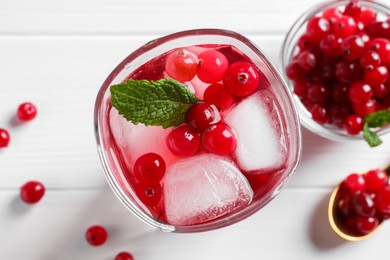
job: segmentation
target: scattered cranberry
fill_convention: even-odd
[[[232,105],[234,101],[234,99],[232,95],[223,84],[217,83],[216,83],[207,87],[204,93],[203,98],[206,103],[214,105],[221,111],[229,109]]]
[[[141,182],[137,184],[136,183],[135,190],[137,195],[140,200],[146,205],[152,207],[156,205],[157,205],[161,198],[162,190],[161,185],[158,183],[147,183]]]
[[[134,260],[134,257],[132,256],[133,255],[127,252],[121,252],[116,255],[114,260]]]
[[[226,72],[225,76],[223,80],[224,84],[234,96],[243,97],[247,96],[253,93],[258,89],[259,85],[259,74],[256,68],[251,64],[247,62],[235,62],[229,66]]]
[[[9,133],[6,129],[0,128],[0,148],[4,148],[7,147],[10,141],[10,137]]]
[[[169,76],[178,81],[183,82],[192,80],[196,74],[197,70],[197,63],[196,59],[193,54],[188,51],[184,49],[180,49],[174,51],[168,55],[166,61],[165,65],[165,69]]]
[[[209,126],[218,122],[222,119],[219,113],[217,108],[213,105],[210,105],[204,102],[198,102],[190,107],[186,114],[186,122],[190,128],[194,131],[198,133],[203,133]]]
[[[195,154],[199,150],[200,146],[200,138],[199,134],[190,129],[187,125],[184,124],[172,130],[171,131],[166,138],[166,142],[168,147],[172,153],[178,156],[185,157],[191,156]]]
[[[138,181],[144,181],[148,182],[157,183],[163,178],[166,169],[166,165],[164,159],[159,155],[155,153],[146,153],[141,156],[135,161],[134,166],[134,175]]]
[[[32,204],[36,203],[41,200],[45,193],[45,188],[43,184],[37,181],[29,181],[22,186],[20,190],[20,196],[23,201],[28,204]]]
[[[90,245],[95,246],[99,246],[103,245],[106,241],[108,236],[107,230],[102,226],[98,225],[94,225],[94,226],[89,227],[86,232],[86,239]]]
[[[202,139],[203,145],[206,150],[212,153],[219,155],[228,155],[232,154],[236,147],[236,138],[231,128],[225,124],[219,123],[209,127],[203,134]]]
[[[198,58],[199,62],[197,73],[198,78],[203,82],[212,84],[221,81],[228,67],[228,61],[226,57],[221,52],[214,50],[208,50],[199,54]]]
[[[17,110],[17,114],[18,118],[22,121],[29,121],[35,118],[37,114],[37,110],[34,104],[33,104],[29,102],[25,102],[25,103],[20,104]]]

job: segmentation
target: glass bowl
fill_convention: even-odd
[[[264,53],[245,37],[237,33],[219,29],[198,29],[176,33],[150,41],[133,52],[118,65],[106,79],[99,91],[96,100],[94,114],[94,121],[95,133],[98,151],[107,181],[115,194],[124,205],[128,209],[143,221],[153,227],[166,232],[198,232],[211,230],[227,226],[244,219],[253,214],[270,202],[281,190],[296,170],[301,156],[301,135],[298,114],[291,94],[285,82],[277,70]],[[178,48],[183,48],[189,46],[198,46],[218,48],[222,46],[231,46],[239,50],[241,55],[249,58],[269,82],[274,98],[270,101],[278,104],[278,111],[282,116],[280,120],[281,130],[284,134],[283,140],[280,140],[280,146],[285,149],[286,155],[283,166],[272,174],[262,175],[264,185],[254,193],[253,200],[246,206],[230,213],[205,222],[188,225],[174,225],[167,222],[165,216],[156,216],[150,208],[146,207],[134,191],[134,185],[129,182],[128,175],[132,173],[132,169],[127,169],[120,152],[120,148],[114,139],[110,125],[110,117],[111,101],[110,86],[123,82],[135,71],[145,64],[149,66],[151,61],[156,62],[155,57],[160,57],[163,61],[167,51]],[[159,203],[164,206],[164,196]],[[169,167],[167,163],[167,172]]]
[[[324,10],[331,8],[336,8],[342,11],[347,4],[351,2],[350,0],[337,0],[332,1],[327,1],[316,5],[307,10],[297,19],[289,30],[283,42],[281,52],[281,71],[287,82],[291,91],[294,93],[294,81],[287,76],[286,69],[290,63],[299,52],[298,42],[301,36],[306,32],[307,24],[313,17],[320,16]],[[363,138],[361,133],[352,135],[347,133],[343,128],[342,124],[336,125],[328,123],[323,124],[316,122],[313,118],[306,105],[302,101],[296,94],[292,94],[295,101],[299,112],[301,123],[307,129],[316,134],[329,139],[339,141],[362,140]],[[358,2],[362,7],[371,9],[378,13],[377,19],[384,21],[390,17],[390,8],[384,4],[377,1],[359,0]],[[379,128],[373,129],[379,136],[390,132],[390,125]],[[386,102],[390,104],[390,83],[387,81],[388,94],[383,100],[386,98]],[[339,81],[337,77],[330,80],[334,83],[338,83]],[[349,88],[350,83],[343,82],[348,88]],[[321,44],[317,43],[317,48]],[[336,60],[339,58],[334,58],[332,59]],[[390,70],[390,66],[387,66]],[[329,91],[332,91],[330,87]]]

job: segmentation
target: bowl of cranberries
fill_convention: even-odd
[[[283,72],[293,93],[300,113],[301,123],[307,128],[315,133],[327,138],[335,140],[354,140],[369,139],[374,136],[375,141],[370,144],[372,140],[368,140],[370,146],[380,145],[379,136],[390,132],[390,76],[390,7],[376,1],[354,0],[342,0],[340,1],[329,1],[313,7],[302,14],[288,32],[282,46],[282,60]],[[387,118],[379,124],[372,122],[374,118],[384,118],[383,114]]]
[[[380,228],[385,220],[390,219],[390,186],[389,182],[390,166],[386,170],[375,169],[362,173],[350,173],[334,190],[330,198],[328,212],[330,224],[333,230],[341,237],[349,241],[359,241],[373,236]]]

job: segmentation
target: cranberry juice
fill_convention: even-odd
[[[273,86],[262,71],[243,53],[232,45],[196,45],[171,50],[150,60],[132,72],[126,79],[156,81],[166,78],[170,78],[182,83],[199,100],[186,111],[185,122],[178,126],[165,128],[158,126],[135,125],[121,116],[115,107],[110,107],[108,114],[110,127],[109,136],[114,142],[114,152],[131,190],[129,193],[136,197],[137,205],[159,222],[179,226],[194,225],[207,222],[233,214],[268,196],[283,180],[289,159],[289,135],[285,115]]]

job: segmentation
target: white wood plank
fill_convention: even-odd
[[[202,259],[276,259],[286,259],[289,255],[293,259],[311,260],[316,259],[347,259],[366,260],[368,251],[373,259],[388,259],[390,255],[386,245],[390,239],[390,225],[384,225],[382,230],[372,238],[363,242],[344,242],[331,230],[326,217],[326,207],[329,191],[325,189],[301,190],[297,189],[287,190],[259,212],[238,224],[211,232],[192,234],[167,234],[152,229],[137,219],[120,204],[108,189],[94,189],[90,190],[48,190],[46,196],[36,205],[28,206],[19,201],[17,191],[0,191],[0,223],[7,223],[1,227],[0,238],[0,259],[25,259],[34,260],[57,259],[112,259],[117,252],[124,250],[132,252],[137,259],[148,260],[160,259],[164,260],[177,259],[197,260]],[[109,238],[106,244],[97,248],[89,246],[84,239],[84,232],[89,226],[95,224],[105,225],[109,233]]]
[[[86,0],[52,1],[46,0],[30,1],[17,0],[13,1],[1,1],[0,6],[0,33],[7,34],[122,34],[129,35],[151,33],[169,33],[191,28],[223,28],[246,33],[276,33],[285,32],[299,15],[310,6],[321,1],[300,0],[288,1],[247,0],[226,2],[221,0],[209,1],[204,0],[182,2],[175,0],[160,1],[156,0],[140,1],[114,0]]]

